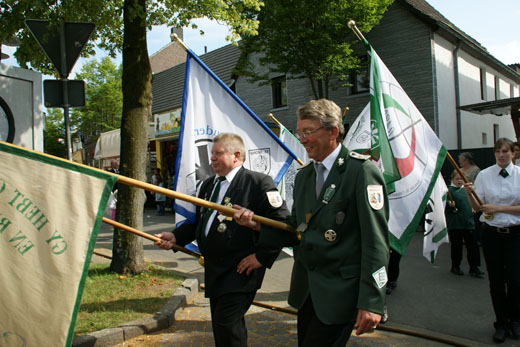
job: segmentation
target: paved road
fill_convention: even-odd
[[[490,299],[487,278],[479,279],[468,276],[457,276],[450,273],[450,249],[448,244],[440,247],[435,265],[430,264],[422,255],[422,233],[415,234],[405,256],[401,260],[401,272],[397,288],[387,298],[390,320],[384,327],[393,331],[411,331],[420,336],[432,336],[438,338],[437,343],[387,331],[377,331],[373,334],[362,337],[353,337],[349,345],[370,346],[435,346],[450,345],[439,341],[452,341],[460,345],[473,346],[485,346],[494,345],[491,338],[493,332],[492,325],[494,317]],[[141,337],[126,346],[133,345],[153,346],[151,345],[172,346],[182,344],[189,340],[193,343],[208,340],[202,345],[211,345],[213,339],[200,332],[205,330],[210,336],[209,314],[206,301],[202,294],[197,296],[195,302],[179,313],[178,321],[171,328],[156,334]],[[289,308],[286,302],[292,265],[292,257],[282,253],[271,270],[267,272],[263,285],[255,300],[276,306]],[[254,307],[248,314],[248,326],[250,333],[250,342],[265,346],[266,340],[251,340],[255,336],[274,336],[266,326],[265,321],[280,325],[275,330],[285,336],[294,336],[295,317],[280,313],[272,313],[262,308]],[[145,259],[196,277],[203,283],[203,269],[193,257],[180,253],[175,254],[155,248],[150,241],[144,239]],[[145,210],[143,230],[151,234],[172,230],[173,215],[155,216],[155,211]],[[110,250],[112,246],[111,228],[104,224],[100,232],[96,248]],[[520,346],[520,342],[508,339],[502,346]],[[294,345],[294,340],[278,341],[274,345]],[[199,321],[192,320],[194,312],[198,312]],[[467,272],[468,266],[464,259],[462,269]],[[95,256],[93,261],[102,261]],[[195,329],[196,321],[200,326]],[[278,317],[278,321],[272,317]]]

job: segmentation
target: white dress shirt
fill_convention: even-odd
[[[216,201],[217,204],[221,204],[232,181],[242,166],[238,166],[229,172],[225,177],[226,179],[220,183],[220,189],[219,194]],[[213,210],[207,222],[205,230],[205,235],[207,236],[210,228],[218,212],[219,211]],[[215,176],[215,182],[219,176]],[[215,184],[214,185],[211,196],[215,187]]]
[[[475,181],[475,191],[484,204],[513,206],[520,205],[520,167],[511,163],[505,168],[509,175],[505,178],[500,175],[501,167],[496,164],[480,172]],[[520,225],[520,215],[499,212],[494,214],[493,220],[486,220],[483,213],[479,220],[495,227],[507,227]]]
[[[341,145],[338,145],[335,150],[334,150],[321,162],[323,165],[325,169],[323,173],[323,182],[325,182],[333,166],[335,161],[337,158],[339,154],[341,149]]]

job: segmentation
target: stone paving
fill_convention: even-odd
[[[177,346],[181,347],[188,346],[215,346],[212,332],[208,299],[204,298],[204,292],[197,294],[192,302],[186,307],[178,310],[175,315],[175,321],[172,326],[167,329],[151,334],[138,336],[115,346],[117,347],[164,347]],[[275,311],[253,305],[246,315],[246,323],[248,331],[248,345],[252,347],[271,346],[269,347],[297,346],[296,318],[293,314]],[[406,347],[419,346],[431,347],[448,345],[442,343],[400,334],[378,330],[373,333],[360,336],[353,335],[347,346],[371,346],[375,347],[400,346]]]

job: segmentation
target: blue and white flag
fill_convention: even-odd
[[[246,150],[246,159],[243,166],[248,169],[270,175],[277,185],[281,180],[295,156],[262,121],[189,49],[187,53],[185,82],[181,120],[181,127],[176,164],[177,169],[175,182],[175,191],[195,196],[198,188],[202,181],[213,174],[210,161],[213,138],[220,133],[228,132],[236,134],[242,137]],[[187,221],[195,222],[195,205],[177,199],[175,203],[176,219],[177,226]]]
[[[297,155],[297,158],[293,162],[284,177],[279,187],[282,197],[286,202],[287,208],[291,211],[293,203],[293,189],[295,177],[298,169],[302,167],[302,162],[304,166],[310,162],[310,160],[304,146],[300,142],[287,128],[280,124],[280,139],[291,151]]]

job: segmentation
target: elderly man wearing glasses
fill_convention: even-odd
[[[298,336],[299,346],[345,346],[354,327],[357,335],[373,331],[379,323],[384,310],[388,257],[388,229],[387,222],[389,213],[386,189],[383,178],[378,168],[365,156],[350,151],[340,143],[344,134],[341,110],[334,102],[324,99],[310,101],[298,109],[297,131],[301,142],[313,162],[300,170],[295,178],[292,214],[286,221],[298,230],[301,239],[297,240],[294,234],[261,228],[260,241],[268,245],[294,246],[294,263],[288,301],[290,305],[298,309]],[[259,228],[252,219],[252,211],[242,209],[233,216],[237,222],[253,228]]]

